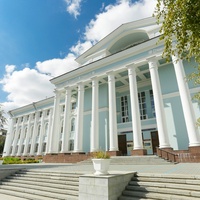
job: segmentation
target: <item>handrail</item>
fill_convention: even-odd
[[[171,151],[163,149],[161,149],[158,147],[156,147],[158,151],[159,150],[160,151],[160,155],[158,155],[162,158],[164,158],[172,162],[177,162],[176,157],[179,155]],[[169,155],[172,155],[173,157],[173,159],[170,159]],[[167,153],[166,154],[166,158],[164,155],[163,157],[163,152]]]

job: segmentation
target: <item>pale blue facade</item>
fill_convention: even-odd
[[[55,97],[49,100],[45,100],[11,111],[12,123],[10,127],[10,131],[7,137],[4,155],[44,155],[50,153],[83,152],[87,153],[95,150],[118,151],[122,151],[122,155],[130,155],[132,150],[137,149],[146,149],[148,154],[156,154],[156,147],[170,147],[176,150],[186,149],[192,144],[189,129],[192,125],[187,125],[187,112],[195,112],[195,120],[200,114],[198,104],[191,99],[192,94],[196,93],[199,89],[190,82],[189,85],[190,101],[187,106],[184,102],[184,97],[180,97],[181,91],[179,86],[176,81],[180,79],[175,71],[175,65],[172,61],[168,63],[162,58],[163,44],[161,43],[157,44],[159,27],[155,23],[155,19],[150,18],[139,21],[126,24],[121,26],[90,49],[77,58],[80,68],[62,75],[51,80],[52,84],[56,86],[56,93]],[[34,133],[31,139],[29,133],[24,136],[18,136],[19,128],[31,130],[31,125],[34,126]],[[183,63],[186,75],[193,71],[194,62],[189,63],[185,61]],[[48,117],[35,120],[31,117],[35,114],[47,112],[49,109],[51,114]],[[21,119],[28,116],[32,118],[27,123],[13,123],[17,118]],[[111,109],[113,103],[109,103],[109,96],[114,90],[113,104],[116,103],[116,112]],[[130,90],[130,83],[138,99],[138,105],[136,106]],[[39,136],[43,139],[36,139],[38,123],[43,127]],[[132,122],[136,122],[141,125],[141,130],[137,132]],[[183,111],[189,104],[193,104],[193,111]],[[110,83],[112,80],[110,74],[114,75],[114,88]],[[45,123],[49,127],[45,139]],[[139,137],[138,142],[134,141],[134,133]],[[94,86],[94,79],[98,79],[98,86]],[[98,101],[98,108],[93,108],[94,103]],[[131,73],[130,66],[135,72],[135,76]],[[19,151],[20,145],[23,146],[24,151]],[[136,80],[136,86],[132,81],[131,77]],[[95,132],[91,127],[98,127]],[[158,73],[158,78],[154,77],[155,73]],[[137,109],[139,109],[140,116],[137,115]],[[28,151],[28,143],[32,147]],[[196,137],[200,137],[197,130]],[[34,150],[37,142],[38,148]],[[162,133],[162,126],[165,131]],[[142,139],[142,144],[140,141],[140,136]],[[30,138],[32,142],[27,142]]]

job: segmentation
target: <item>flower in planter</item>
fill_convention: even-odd
[[[110,157],[110,155],[103,151],[96,151],[98,152],[94,152],[92,157],[95,159],[109,159]]]

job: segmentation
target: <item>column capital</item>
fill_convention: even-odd
[[[155,56],[153,57],[147,59],[147,60],[149,64],[149,69],[158,68],[157,60]]]
[[[115,75],[114,71],[110,71],[106,72],[106,75],[110,76],[113,75],[114,76]]]
[[[71,91],[71,87],[69,86],[65,86],[64,89],[69,91],[70,89]]]
[[[98,76],[95,76],[91,77],[91,80],[94,81],[98,81],[99,79],[99,77]]]
[[[125,67],[128,69],[134,69],[135,70],[137,66],[136,65],[135,63],[130,63],[132,64],[129,64]]]
[[[84,90],[84,86],[83,82],[79,82],[77,83],[78,87],[79,92],[80,91]]]

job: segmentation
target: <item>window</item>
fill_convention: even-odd
[[[18,146],[17,144],[15,151],[16,155],[18,151]]]
[[[23,117],[21,117],[21,122],[23,122]]]
[[[59,153],[62,149],[62,141],[60,141],[59,144]]]
[[[15,120],[16,124],[18,122],[18,118],[16,118]]]
[[[46,152],[46,143],[43,143],[43,152]]]
[[[21,152],[22,155],[24,152],[24,147],[26,146],[22,145]]]
[[[45,126],[45,137],[47,137],[48,131],[48,122]]]
[[[38,142],[35,146],[35,153],[39,152],[38,151],[38,145],[39,147]]]
[[[29,144],[28,147],[28,152],[26,153],[30,153],[31,148],[31,144]]]
[[[10,149],[10,153],[9,153],[11,156],[12,152],[13,146],[11,146]]]
[[[33,131],[34,127],[32,125],[31,130],[30,139],[31,139],[33,135]]]
[[[71,131],[75,131],[75,120],[74,117],[71,121]]]
[[[129,122],[128,111],[128,103],[127,96],[122,96],[121,99],[121,109],[122,123]]]
[[[21,128],[19,131],[18,140],[20,140],[21,132]]]
[[[48,117],[50,113],[50,109],[49,108],[46,112],[46,114]]]
[[[71,109],[74,110],[76,109],[76,102],[73,102],[71,106]]]
[[[26,121],[30,120],[29,119],[29,115],[27,115]]]
[[[69,150],[72,151],[74,150],[74,140],[70,140],[70,141],[69,145],[70,143]]]
[[[40,113],[40,119],[42,116],[42,110]]]
[[[148,91],[150,92],[150,97],[151,105],[151,109],[153,117],[156,117],[155,110],[155,106],[154,102],[153,91],[152,90]]]
[[[24,141],[26,138],[27,132],[27,128],[25,128]]]
[[[138,93],[139,106],[140,110],[140,119],[142,120],[143,119],[147,119],[147,115],[146,104],[146,98],[144,90],[143,92]]]
[[[33,119],[35,119],[35,112],[33,115]]]
[[[41,125],[38,126],[38,131],[37,135],[39,138],[40,135]]]
[[[62,134],[63,132],[63,120],[61,123],[60,133]]]

